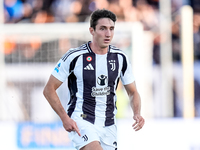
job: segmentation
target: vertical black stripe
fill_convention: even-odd
[[[115,107],[114,97],[115,95],[115,82],[117,79],[119,66],[118,57],[116,53],[108,53],[107,59],[108,77],[108,87],[110,87],[110,95],[107,96],[107,100],[106,115],[105,126],[108,126],[114,124],[114,112],[113,114]]]
[[[68,78],[68,86],[70,93],[70,100],[68,104],[69,105],[70,105],[68,109],[68,114],[70,118],[72,114],[73,113],[75,108],[77,99],[76,95],[77,91],[76,77],[73,72]]]
[[[122,73],[124,77],[124,74],[127,68],[127,61],[125,56],[121,54],[121,55],[123,58],[123,62]]]
[[[68,109],[68,114],[70,118],[75,108],[77,99],[76,94],[78,90],[77,89],[77,79],[75,75],[73,74],[75,73],[71,73],[68,78],[68,86],[70,94],[70,100],[68,104],[69,105],[70,105]],[[72,72],[70,71],[74,70],[75,65],[79,56],[77,56],[70,64],[69,72]]]
[[[95,64],[95,54],[93,53],[88,53],[83,55],[83,100],[84,99],[82,108],[84,116],[83,119],[84,119],[94,124],[95,120],[95,108],[96,104],[95,97],[92,97],[91,95],[92,91],[92,87],[96,87],[96,81]],[[91,64],[93,68],[88,67],[87,69],[84,69],[88,64]]]

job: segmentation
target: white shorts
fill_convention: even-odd
[[[103,150],[117,150],[117,128],[115,124],[110,126],[102,127],[104,126],[98,126],[91,123],[87,121],[83,120],[75,120],[80,131],[81,135],[80,137],[75,131],[69,133],[69,137],[72,141],[75,148],[78,150],[93,141],[99,141]]]

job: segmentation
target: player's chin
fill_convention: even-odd
[[[103,48],[105,48],[109,46],[110,42],[104,42],[102,45]]]

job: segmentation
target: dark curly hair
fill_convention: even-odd
[[[91,15],[90,22],[90,27],[91,27],[95,30],[98,20],[102,18],[107,18],[111,19],[115,24],[116,19],[117,21],[116,15],[112,12],[108,10],[104,9],[99,9],[95,10]]]

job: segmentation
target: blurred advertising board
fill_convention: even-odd
[[[27,148],[51,148],[72,148],[73,146],[69,138],[68,137],[68,133],[63,127],[61,122],[51,123],[44,123],[46,124],[38,123],[34,123],[27,122],[23,123],[18,123],[17,128],[17,135],[16,133],[17,139],[17,146],[22,149]]]
[[[191,119],[173,118],[163,119],[146,119],[145,124],[142,130],[136,132],[132,129],[133,119],[119,119],[117,125],[118,123],[118,150],[168,150],[200,150],[200,118]],[[65,131],[63,127],[61,122],[57,122],[45,124],[41,123],[34,123],[26,122],[20,123],[10,122],[6,122],[0,121],[0,150],[75,150],[68,136],[68,132]]]

